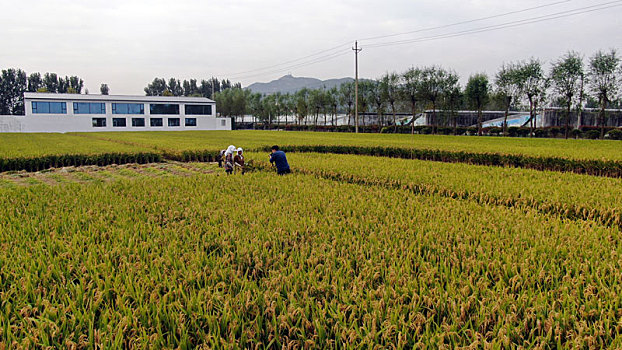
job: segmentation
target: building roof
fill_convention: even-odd
[[[119,95],[80,94],[51,93],[25,92],[24,95],[24,99],[49,100],[61,100],[65,101],[69,100],[74,101],[99,101],[104,102],[113,101],[136,102],[156,102],[179,103],[214,103],[214,101],[210,99],[202,97],[170,96],[143,96]]]

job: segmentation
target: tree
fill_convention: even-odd
[[[308,101],[309,91],[306,87],[296,92],[295,98],[296,102],[296,112],[298,116],[297,120],[300,125],[304,120],[306,126],[306,120],[309,110],[309,103]]]
[[[0,77],[0,115],[5,114],[19,115],[24,114],[24,108],[23,95],[27,88],[27,76],[25,72],[19,69],[8,68],[10,69],[2,70]]]
[[[198,86],[197,85],[197,80],[195,79],[190,79],[189,81],[184,79],[183,84],[183,96],[200,96],[200,91]]]
[[[41,76],[41,74],[37,72],[38,73],[33,73],[28,76],[28,84],[27,91],[30,92],[36,92],[43,87],[43,82]]]
[[[309,91],[309,106],[312,108],[314,117],[314,126],[318,127],[317,126],[318,122],[318,117],[320,113],[324,107],[324,100],[323,91],[319,89],[314,89]]]
[[[457,112],[458,108],[462,105],[464,96],[461,89],[460,85],[457,81],[453,86],[449,87],[444,96],[443,100],[445,107],[449,112],[450,119],[450,123],[453,127],[453,134],[456,135],[457,133]]]
[[[58,91],[59,84],[58,77],[56,73],[45,73],[44,77],[43,78],[43,87],[45,87],[49,93],[57,93]]]
[[[554,62],[550,73],[550,77],[555,93],[560,99],[566,109],[565,118],[565,138],[567,139],[569,135],[570,115],[574,100],[581,93],[584,77],[583,61],[580,55],[575,52],[568,52],[565,56]]]
[[[399,97],[399,88],[400,76],[395,73],[387,74],[382,77],[382,92],[386,101],[390,106],[393,118],[394,131],[398,130],[397,129],[396,110],[396,103]]]
[[[100,87],[100,93],[103,95],[109,95],[109,88],[107,84],[103,83],[102,83]]]
[[[76,76],[72,76],[68,78],[69,84],[69,86],[68,90],[70,89],[75,93],[80,94],[82,90],[84,83],[82,79]]]
[[[604,129],[606,122],[606,108],[611,101],[616,99],[619,92],[619,87],[622,74],[620,66],[620,58],[617,54],[616,50],[613,49],[607,53],[599,50],[590,60],[589,67],[589,83],[590,89],[598,101],[600,107],[599,120],[599,124],[601,127],[601,138],[604,138]]]
[[[364,128],[365,124],[365,115],[368,111],[370,105],[373,105],[374,99],[372,93],[374,88],[373,86],[373,82],[369,80],[359,81],[359,114],[361,114],[361,123]]]
[[[495,79],[496,92],[503,100],[504,111],[503,134],[507,135],[507,120],[510,108],[515,98],[518,98],[521,93],[521,88],[519,67],[515,64],[509,63],[511,64],[504,64],[496,74]]]
[[[385,96],[383,92],[383,89],[381,81],[377,80],[372,81],[370,86],[371,90],[370,92],[370,96],[376,108],[377,121],[382,127],[384,124],[384,118],[385,100]]]
[[[184,90],[179,80],[180,79],[170,78],[168,82],[167,88],[171,93],[174,96],[183,96],[184,94]]]
[[[296,101],[295,96],[296,95],[288,93],[284,95],[284,102],[286,106],[285,123],[286,127],[288,124],[288,115],[290,114],[295,115],[296,107]]]
[[[219,92],[214,95],[214,99],[216,103],[217,109],[220,113],[221,116],[226,117],[230,117],[232,114],[232,97],[230,91],[222,91],[224,92]]]
[[[232,101],[231,113],[235,116],[243,117],[247,112],[248,108],[248,97],[250,94],[250,90],[244,90],[240,88],[235,88],[231,90],[232,94],[231,103]]]
[[[153,82],[147,85],[144,90],[147,96],[161,96],[163,95],[165,90],[167,90],[167,85],[165,79],[161,78],[154,78]]]
[[[455,73],[436,66],[432,66],[423,69],[421,73],[420,85],[421,93],[425,100],[429,101],[432,105],[433,110],[432,117],[432,122],[433,132],[436,133],[438,124],[436,112],[438,101],[449,88],[457,83],[459,79]]]
[[[348,126],[352,125],[351,124],[352,113],[354,102],[354,82],[347,82],[340,85],[339,90],[339,102],[341,106],[346,107],[348,118]]]
[[[546,96],[546,92],[549,82],[544,74],[541,62],[535,59],[531,59],[530,61],[518,64],[517,73],[517,77],[522,94],[526,97],[529,103],[530,113],[529,121],[531,129],[530,133],[533,137],[536,124],[537,108],[540,103],[545,101]]]
[[[482,110],[484,106],[489,100],[489,83],[487,75],[482,73],[477,73],[479,74],[472,75],[469,79],[465,89],[465,95],[470,105],[477,110],[478,114],[478,135],[481,136],[482,134],[482,124],[483,120],[482,115]]]
[[[422,70],[419,68],[414,68],[414,67],[406,71],[402,76],[403,82],[404,82],[401,90],[403,98],[408,101],[411,107],[412,116],[411,125],[411,133],[415,134],[414,133],[414,124],[416,117],[417,106],[421,95],[421,84]]]
[[[204,97],[208,98],[212,98],[212,88],[210,83],[211,82],[203,79],[202,79],[200,83],[199,88],[200,94]]]

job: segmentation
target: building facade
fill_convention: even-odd
[[[231,119],[217,117],[215,101],[200,97],[138,96],[66,94],[48,93],[28,93],[24,94],[25,116],[0,116],[0,132],[73,132],[187,130],[231,130]]]

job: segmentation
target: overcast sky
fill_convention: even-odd
[[[241,82],[245,86],[257,81],[266,82],[288,74],[326,79],[354,76],[354,54],[350,48],[358,38],[363,49],[359,56],[360,77],[376,78],[388,71],[401,72],[409,67],[435,64],[454,69],[465,79],[473,72],[494,73],[502,63],[534,57],[550,62],[570,50],[576,50],[589,57],[598,49],[622,48],[621,6],[579,15],[526,25],[443,39],[412,42],[413,39],[449,34],[601,4],[622,5],[622,1],[602,0],[541,1],[471,0],[392,0],[378,1],[356,0],[226,0],[222,1],[158,0],[143,1],[123,0],[58,1],[4,0],[0,12],[0,68],[18,67],[29,73],[38,71],[80,76],[91,93],[99,93],[100,83],[108,83],[112,94],[144,94],[143,89],[154,77],[203,78],[215,76]],[[364,38],[416,31],[549,4],[553,5],[529,11],[444,28],[370,40]],[[409,40],[406,44],[376,47],[372,44]],[[282,64],[329,49],[334,49],[303,60]]]

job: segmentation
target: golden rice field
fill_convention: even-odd
[[[250,149],[277,143],[279,144],[385,146],[485,153],[519,154],[533,156],[554,156],[572,159],[601,159],[622,161],[622,142],[595,140],[578,140],[484,137],[445,136],[425,135],[372,134],[266,131],[236,131],[128,132],[48,134],[31,134],[25,139],[22,134],[0,134],[0,157],[13,156],[33,156],[68,153],[99,153],[125,151],[144,151],[156,149],[173,151],[188,150],[218,150],[230,144],[238,145]]]
[[[622,179],[556,172],[368,156],[309,153],[287,154],[294,173],[280,178],[267,166],[267,153],[248,152],[246,160],[253,160],[253,172],[228,176],[214,164],[165,160],[159,163],[66,167],[35,172],[15,171],[0,173],[0,349],[19,348],[412,348],[422,349],[487,348],[622,348],[622,198]],[[221,149],[231,144],[253,150],[273,144],[336,144],[368,146],[390,141],[393,147],[429,147],[453,150],[465,148],[474,151],[613,160],[621,159],[615,141],[522,140],[467,137],[413,137],[409,135],[318,134],[293,132],[113,133],[54,135],[11,135],[16,145],[1,144],[0,158],[35,156],[75,151],[87,154]]]

